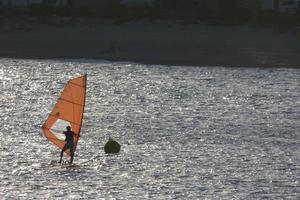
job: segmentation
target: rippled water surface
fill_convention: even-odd
[[[300,195],[300,69],[223,68],[219,67],[175,67],[144,65],[129,63],[113,63],[101,61],[78,61],[22,60],[0,59],[0,78],[1,84],[0,111],[0,199],[163,199],[297,199]],[[41,132],[41,127],[68,79],[84,73],[88,73],[88,87],[84,120],[75,160],[79,167],[70,169],[51,165],[52,161],[58,161],[60,150],[47,141]],[[122,146],[119,155],[104,155],[103,147],[109,135],[116,139]]]

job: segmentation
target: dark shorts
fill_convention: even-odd
[[[64,149],[69,149],[73,148],[74,145],[73,142],[67,142],[64,147]]]

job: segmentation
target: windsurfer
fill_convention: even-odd
[[[66,143],[63,148],[61,152],[59,164],[60,163],[62,162],[63,153],[68,149],[70,149],[71,155],[70,164],[72,164],[74,155],[74,144],[73,142],[74,132],[72,131],[70,126],[68,126],[66,127],[67,131],[64,131],[63,134],[65,134],[66,140],[65,138]]]

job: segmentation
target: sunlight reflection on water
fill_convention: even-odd
[[[53,61],[49,60],[22,60],[0,59],[1,94],[0,171],[0,196],[5,199],[80,199],[97,199],[101,198],[126,199],[235,199],[259,199],[263,198],[278,199],[286,198],[293,199],[299,198],[300,161],[299,157],[300,129],[299,120],[300,116],[299,69],[279,69],[163,66],[143,65],[132,63],[117,63],[102,61],[78,60]],[[88,89],[82,134],[76,154],[75,163],[81,163],[93,159],[73,169],[50,165],[51,162],[58,160],[60,151],[43,137],[41,127],[67,80],[83,73],[88,73]],[[103,148],[109,134],[123,145],[119,155],[104,155]]]

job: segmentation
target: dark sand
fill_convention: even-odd
[[[199,24],[185,25],[180,22],[161,21],[153,23],[145,21],[116,24],[110,21],[91,21],[87,22],[80,22],[69,24],[44,25],[23,23],[0,23],[0,57],[7,58],[73,58],[102,59],[114,61],[130,61],[148,64],[157,64],[193,66],[218,66],[241,67],[300,67],[300,37],[291,33],[274,33],[271,29],[258,27],[240,26],[220,26]]]

